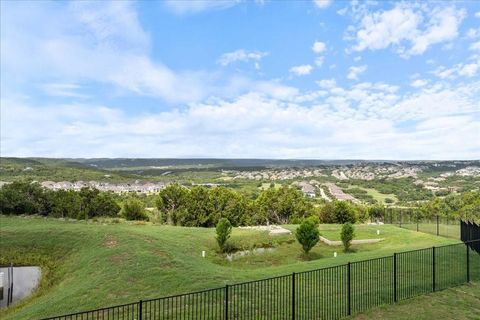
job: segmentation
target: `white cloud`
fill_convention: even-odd
[[[2,34],[1,61],[2,78],[8,79],[9,89],[15,90],[32,82],[38,81],[39,75],[52,83],[102,85],[111,86],[116,95],[136,95],[162,99],[169,103],[187,103],[204,99],[212,95],[222,97],[233,96],[249,90],[256,85],[256,81],[238,76],[229,76],[219,72],[188,70],[174,70],[160,61],[153,59],[150,54],[150,36],[142,29],[133,3],[124,1],[102,2],[76,2],[61,4],[33,2],[28,8],[17,2],[9,3],[9,15],[2,15],[2,22],[10,27],[1,29]],[[265,56],[264,52],[245,52],[244,58],[258,62],[260,56]],[[59,88],[47,87],[43,90],[55,90],[59,94]],[[229,59],[243,58],[237,53]],[[63,89],[64,97],[67,92]]]
[[[475,17],[480,18],[480,11],[479,11],[475,13]]]
[[[89,96],[78,92],[81,87],[80,85],[69,83],[48,83],[41,86],[41,87],[46,94],[50,96],[60,97],[64,97],[85,98]]]
[[[417,88],[422,87],[428,84],[428,81],[423,79],[417,79],[411,82],[411,86]]]
[[[358,76],[362,73],[363,73],[367,70],[367,66],[365,65],[361,65],[363,66],[351,66],[349,69],[349,73],[347,74],[347,78],[351,80],[358,80]]]
[[[433,74],[442,79],[454,79],[460,77],[471,77],[475,76],[480,69],[480,59],[471,63],[463,63],[457,64],[449,68],[442,66],[433,71]]]
[[[362,51],[367,49],[374,50],[384,49],[391,46],[401,55],[405,57],[422,54],[432,45],[453,40],[458,36],[458,31],[460,24],[465,16],[465,10],[458,10],[453,7],[439,7],[431,9],[429,8],[424,10],[418,9],[416,5],[408,3],[398,3],[391,9],[364,13],[355,35],[356,43],[353,49],[357,51]]]
[[[326,44],[323,42],[319,41],[315,41],[312,47],[312,50],[316,53],[324,53],[322,52],[326,51]]]
[[[165,0],[164,5],[170,10],[176,14],[181,15],[189,14],[193,14],[209,10],[220,10],[229,8],[236,5],[242,1],[236,0],[203,0],[187,1],[169,0]]]
[[[471,44],[469,48],[471,50],[480,51],[480,41],[478,41],[476,42]]]
[[[321,67],[323,65],[324,61],[324,57],[322,56],[318,57],[316,57],[314,63],[315,61],[315,65],[318,67]]]
[[[469,63],[471,64],[466,64],[461,67],[458,71],[458,73],[460,76],[464,76],[471,77],[477,74],[477,72],[479,69],[479,64],[477,63]]]
[[[400,96],[396,92],[396,88],[384,83],[360,83],[348,88],[339,86],[332,80],[325,80],[318,84],[329,89],[310,93],[311,107],[295,102],[300,93],[288,93],[286,102],[258,92],[252,92],[230,100],[219,99],[209,102],[191,104],[185,109],[168,110],[132,115],[114,108],[100,105],[67,105],[57,106],[33,104],[27,100],[2,100],[1,129],[2,155],[20,156],[93,157],[198,157],[206,156],[215,157],[323,158],[384,159],[474,159],[480,157],[480,149],[477,138],[480,131],[479,104],[480,82],[437,89],[429,87]]]
[[[313,68],[311,65],[306,64],[304,65],[300,65],[292,67],[291,67],[289,71],[299,76],[307,75],[310,74]]]
[[[313,0],[314,3],[318,8],[323,9],[324,9],[330,6],[332,2],[332,0]]]
[[[232,63],[239,61],[245,62],[252,61],[258,62],[264,57],[269,54],[267,52],[253,51],[249,52],[243,49],[240,49],[235,51],[223,54],[219,59],[217,62],[223,66],[226,66]]]
[[[480,37],[480,28],[474,29],[476,28],[472,28],[468,29],[468,30],[466,34],[468,38],[472,38],[473,39],[479,37]]]

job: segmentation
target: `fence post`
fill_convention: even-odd
[[[141,299],[138,304],[138,319],[141,320],[142,320],[142,316],[143,302]]]
[[[295,272],[293,272],[292,275],[292,306],[291,304],[292,312],[292,320],[295,320],[295,303],[296,305],[295,298]]]
[[[347,294],[347,307],[348,315],[351,315],[351,264],[352,263],[348,262],[347,267],[347,275],[348,279],[347,286],[348,293]]]
[[[224,315],[225,320],[227,320],[229,315],[228,313],[229,313],[228,307],[229,293],[229,286],[230,285],[226,284],[225,289],[225,317]]]
[[[432,266],[432,287],[434,293],[436,290],[436,276],[435,255],[435,247],[436,246],[432,247],[432,257],[433,261]]]
[[[471,282],[470,281],[470,253],[469,255],[470,249],[468,244],[466,244],[467,257],[466,261],[467,265],[467,283]]]
[[[394,302],[396,303],[398,301],[397,294],[397,253],[394,253],[394,257],[393,255],[394,260],[393,263],[394,263],[393,267],[394,275]]]
[[[439,236],[439,217],[437,214],[436,218],[437,232],[437,236]]]

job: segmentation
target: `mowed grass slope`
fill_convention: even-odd
[[[0,263],[8,263],[41,265],[45,276],[36,295],[14,307],[0,313],[1,319],[30,319],[90,309],[179,293],[222,286],[226,284],[274,276],[335,265],[358,260],[389,255],[395,252],[452,243],[456,241],[386,225],[382,226],[358,226],[358,235],[368,235],[380,229],[384,242],[352,247],[356,252],[344,254],[339,247],[330,247],[319,243],[312,251],[310,258],[303,257],[293,235],[275,238],[258,231],[234,229],[231,241],[237,246],[244,248],[274,246],[273,252],[260,255],[251,255],[229,262],[216,252],[215,229],[177,227],[152,225],[90,223],[82,221],[67,221],[39,218],[0,217]],[[320,231],[333,232],[332,226],[320,226]],[[201,258],[201,250],[207,251],[207,258]],[[333,250],[339,251],[339,257],[333,258]],[[293,231],[296,226],[286,226]]]
[[[448,320],[476,320],[480,319],[480,283],[474,282],[469,284],[452,288],[407,300],[402,301],[396,304],[374,309],[368,312],[357,315],[351,318],[356,320],[377,319],[404,320],[416,319],[417,320],[443,319]]]

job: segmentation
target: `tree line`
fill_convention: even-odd
[[[261,192],[256,198],[252,199],[231,189],[223,187],[208,188],[203,186],[184,187],[178,184],[171,184],[159,192],[155,199],[157,222],[173,225],[195,227],[215,227],[220,219],[225,218],[234,226],[297,223],[310,216],[316,216],[321,223],[347,223],[364,222],[370,219],[382,218],[385,211],[382,206],[367,206],[340,201],[319,204],[304,196],[300,190],[286,185],[279,188],[270,188]],[[89,188],[84,188],[78,191],[70,190],[52,190],[43,188],[40,184],[27,181],[17,181],[0,187],[0,214],[15,215],[21,214],[50,216],[60,218],[89,219],[97,217],[124,217],[129,220],[148,220],[153,214],[145,210],[145,200],[141,197],[129,195],[120,195]],[[480,196],[478,192],[470,192],[458,195],[450,195],[444,198],[436,198],[421,205],[420,210],[428,214],[436,213],[440,215],[458,216],[460,212],[478,216],[480,211]]]

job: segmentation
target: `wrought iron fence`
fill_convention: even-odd
[[[415,208],[386,208],[384,212],[383,221],[384,223],[399,226],[399,227],[415,231],[433,234],[439,236],[447,237],[457,239],[461,239],[460,219],[456,217],[444,216],[440,216],[432,214],[426,214]]]
[[[235,284],[203,291],[140,301],[139,302],[49,318],[43,320],[70,320],[77,319],[106,320],[137,320],[232,319],[339,319],[381,305],[390,304],[419,295],[440,290],[472,281],[480,281],[480,252],[471,249],[480,245],[480,239],[457,244],[403,252],[389,256],[361,261],[325,268],[266,279]]]

